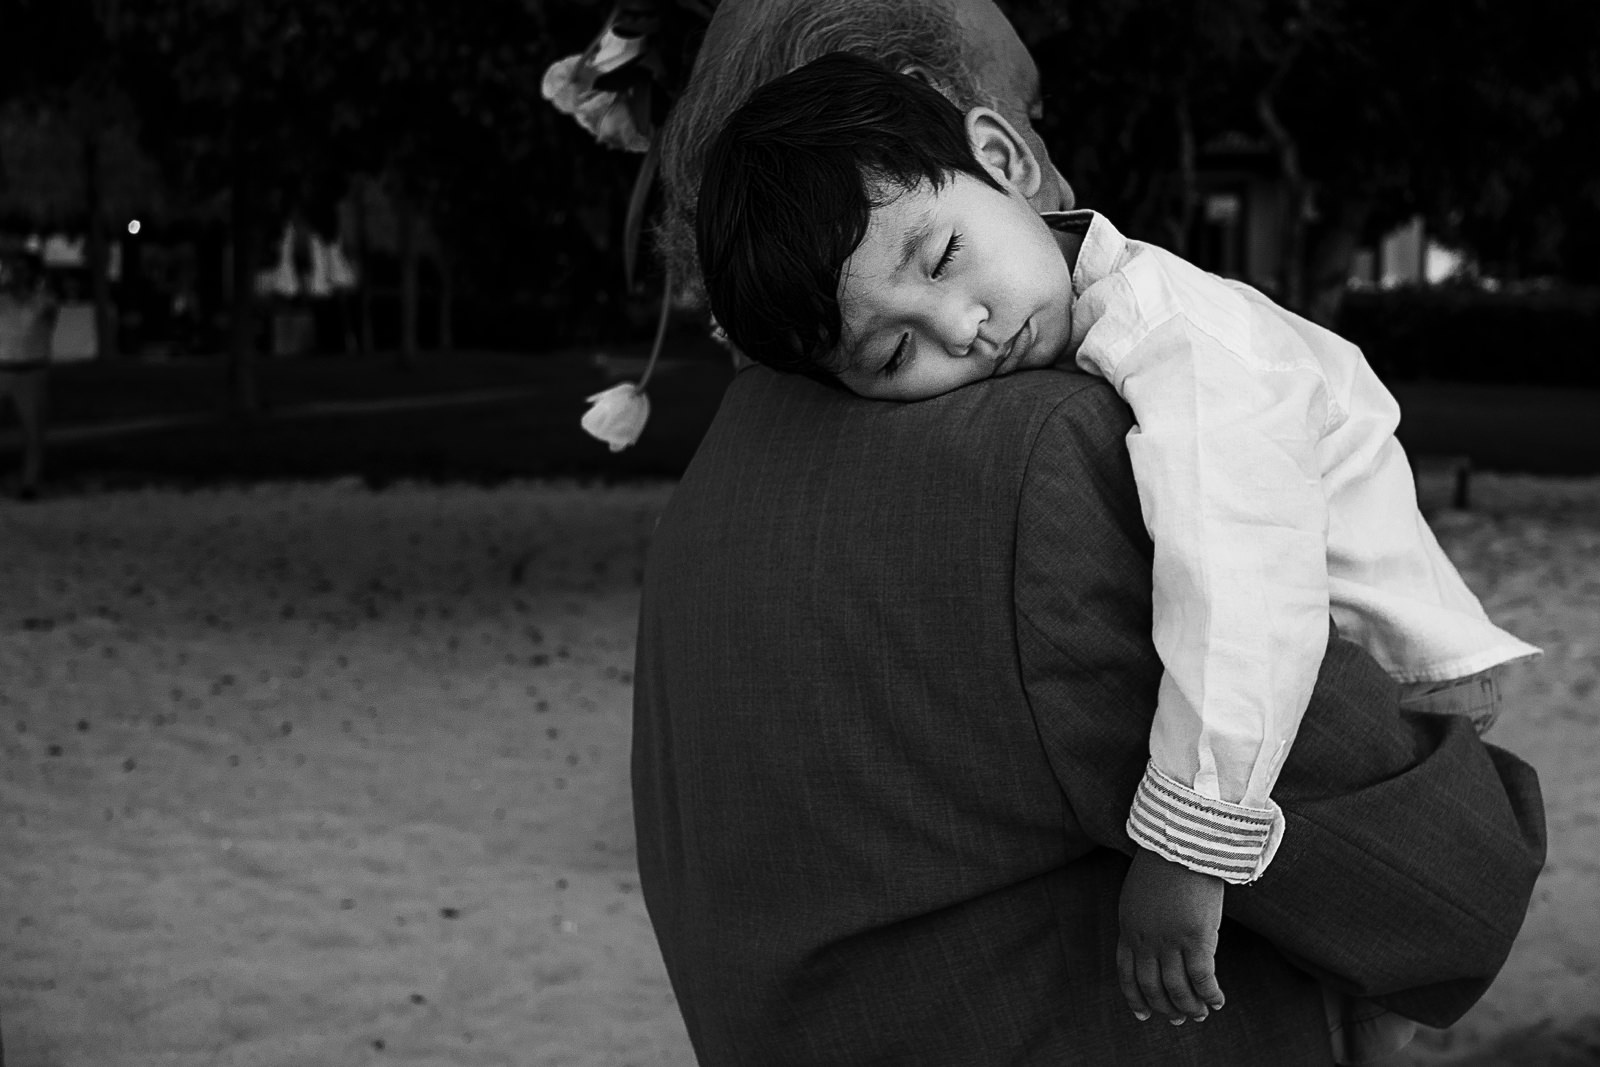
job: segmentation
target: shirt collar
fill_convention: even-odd
[[[1091,209],[1082,209],[1073,211],[1045,212],[1041,216],[1052,229],[1081,235],[1082,240],[1072,275],[1074,297],[1081,296],[1087,288],[1115,271],[1129,250],[1129,242],[1106,217]]]

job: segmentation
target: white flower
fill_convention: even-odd
[[[608,444],[612,452],[618,452],[634,444],[642,432],[649,415],[650,407],[647,395],[635,383],[623,383],[586,398],[591,406],[581,420],[582,428],[592,436]]]
[[[559,60],[547,69],[542,82],[542,95],[563,113],[576,114],[582,96],[590,90],[588,86],[579,84],[577,76],[582,57],[577,54]]]
[[[622,37],[608,27],[589,50],[591,64],[598,74],[608,73],[621,67],[644,52],[645,37]]]
[[[650,139],[638,130],[628,104],[614,93],[595,93],[581,108],[577,116],[578,121],[595,136],[599,143],[609,147],[640,153],[648,152],[650,145]]]
[[[591,88],[595,71],[584,66],[583,57],[574,55],[560,60],[547,69],[542,84],[542,93],[558,110],[570,115],[604,146],[642,153],[648,151],[651,140],[638,129],[627,103],[615,93],[597,91]]]

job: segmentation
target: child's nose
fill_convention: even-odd
[[[973,348],[983,325],[987,322],[988,314],[986,307],[979,301],[948,298],[942,306],[937,331],[941,344],[954,355],[967,356]]]

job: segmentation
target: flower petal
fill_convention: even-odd
[[[614,94],[606,94],[610,96],[609,104],[598,119],[597,126],[592,130],[600,143],[606,146],[634,152],[645,152],[649,150],[649,138],[642,134],[635,124],[633,115],[626,101],[620,99]]]
[[[586,398],[591,406],[581,420],[582,428],[592,436],[608,444],[612,452],[622,451],[637,441],[648,419],[650,408],[648,396],[633,383],[623,383]]]
[[[622,37],[609,27],[591,47],[590,62],[597,73],[602,74],[615,70],[640,55],[644,51],[645,37]]]
[[[542,95],[559,110],[574,115],[588,86],[579,84],[581,56],[573,55],[559,60],[547,69],[542,81]]]

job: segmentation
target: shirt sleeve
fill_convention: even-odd
[[[1545,823],[1536,772],[1510,754],[1486,748],[1465,723],[1418,733],[1397,716],[1394,681],[1357,645],[1336,637],[1328,640],[1315,690],[1277,786],[1292,846],[1279,851],[1268,877],[1226,895],[1223,912],[1352,995],[1375,998],[1432,1026],[1448,1026],[1474,1003],[1503,965],[1521,926],[1545,853]],[[1090,856],[1097,846],[1127,854],[1135,849],[1124,824],[1148,761],[1145,750],[1163,668],[1150,641],[1152,553],[1125,442],[1132,414],[1110,386],[1098,381],[1067,396],[1044,423],[1026,466],[1018,501],[1014,581],[1019,667],[1041,745],[1060,787],[1062,839],[1067,862]]]
[[[1126,831],[1136,843],[1186,867],[1236,883],[1252,882],[1265,871],[1280,843],[1285,819],[1270,795],[1306,708],[1328,639],[1327,512],[1316,449],[1327,420],[1327,388],[1315,357],[1218,284],[1196,314],[1174,312],[1150,328],[1119,331],[1131,344],[1096,344],[1092,333],[1079,352],[1079,363],[1110,381],[1131,408],[1136,424],[1126,439],[1143,515],[1153,543],[1153,638],[1163,668],[1146,772],[1132,804]]]

